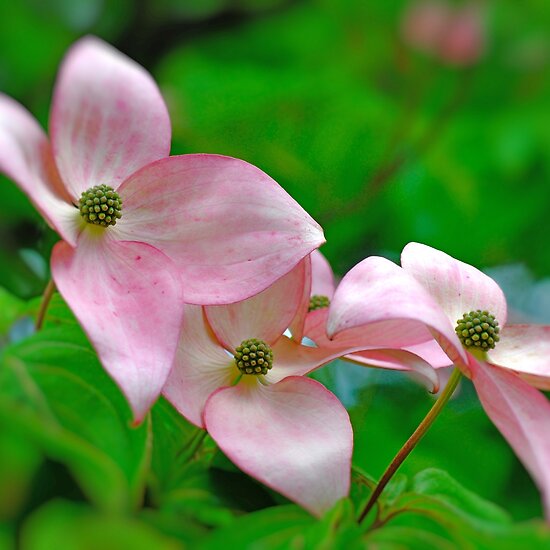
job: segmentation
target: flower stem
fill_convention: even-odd
[[[35,324],[36,331],[39,331],[42,327],[48,307],[55,290],[55,284],[53,280],[54,279],[50,279],[43,293],[42,300],[38,312]]]
[[[416,429],[395,456],[386,469],[368,501],[358,519],[358,523],[362,522],[368,514],[376,502],[378,498],[386,486],[398,469],[430,427],[446,404],[454,392],[461,377],[461,373],[459,369],[455,368],[449,379],[447,384],[430,410]]]

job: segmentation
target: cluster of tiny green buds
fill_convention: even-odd
[[[499,334],[500,330],[498,321],[488,311],[477,310],[462,314],[463,318],[458,320],[455,330],[459,338],[464,346],[476,348],[486,351],[495,348],[495,344],[499,341]]]
[[[243,341],[236,349],[234,356],[235,362],[241,373],[245,374],[264,375],[273,367],[273,352],[269,345],[263,341],[255,338],[251,338]]]
[[[117,220],[121,218],[122,202],[118,194],[111,187],[104,185],[99,185],[93,187],[82,193],[79,203],[80,214],[89,223],[106,227],[110,225],[116,225]]]
[[[323,295],[313,295],[310,299],[308,311],[312,311],[324,308],[329,307],[330,301],[328,297]]]

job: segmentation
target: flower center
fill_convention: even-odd
[[[111,187],[104,185],[99,185],[93,187],[82,193],[79,203],[79,207],[81,215],[88,223],[106,227],[110,225],[116,225],[117,220],[121,218],[122,204],[120,197]]]
[[[235,362],[241,373],[245,374],[260,375],[264,375],[273,367],[273,353],[271,347],[262,340],[251,338],[243,341],[236,349],[234,356]]]
[[[310,299],[309,307],[308,311],[310,312],[315,310],[324,308],[329,307],[330,301],[328,297],[323,295],[313,295]]]
[[[463,314],[463,318],[458,320],[455,330],[460,340],[465,347],[470,348],[477,348],[485,351],[495,348],[495,344],[499,341],[499,334],[500,330],[498,321],[488,311],[478,310]]]

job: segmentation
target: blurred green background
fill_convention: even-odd
[[[511,318],[550,323],[550,112],[549,107],[550,5],[543,0],[489,0],[473,4],[457,1],[444,5],[455,15],[467,9],[474,14],[474,28],[457,30],[456,43],[445,47],[420,45],[414,34],[424,22],[409,0],[368,1],[362,0],[20,0],[16,2],[0,1],[0,90],[22,102],[46,127],[52,89],[63,53],[78,37],[90,33],[100,36],[146,67],[159,83],[170,110],[173,127],[173,154],[205,152],[236,156],[259,166],[281,184],[324,227],[327,243],[322,249],[340,275],[365,256],[376,253],[398,261],[400,249],[409,241],[420,241],[486,270],[502,284],[513,310]],[[459,482],[503,506],[518,520],[541,515],[538,496],[529,478],[483,413],[467,383],[402,470],[409,475],[431,465],[447,469]],[[376,478],[428,408],[432,397],[403,376],[336,364],[318,375],[349,404],[356,431],[356,463]],[[0,176],[0,286],[12,296],[3,300],[4,313],[19,299],[27,300],[41,293],[48,278],[48,255],[56,238],[15,185]],[[56,474],[71,487],[70,476],[61,465],[46,464],[33,446],[23,461],[33,472],[42,464],[43,476],[32,477],[32,492],[21,497],[28,512],[55,494],[44,480]],[[12,327],[0,317],[0,344]]]

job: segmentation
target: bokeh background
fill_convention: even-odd
[[[550,323],[550,113],[549,108],[550,6],[543,0],[501,0],[440,2],[337,0],[77,0],[1,0],[0,5],[0,90],[22,102],[46,127],[52,89],[63,53],[80,36],[91,33],[103,38],[146,67],[156,79],[169,106],[173,127],[173,154],[204,152],[236,156],[259,166],[281,184],[324,227],[327,241],[322,250],[340,275],[367,255],[378,254],[397,261],[402,247],[409,241],[425,242],[487,271],[503,285],[515,319]],[[464,485],[508,509],[517,520],[541,515],[538,496],[530,479],[486,417],[467,382],[402,470],[409,475],[431,465],[446,469]],[[337,363],[318,375],[344,399],[351,412],[356,432],[356,464],[377,477],[434,400],[418,383],[399,375]],[[25,301],[41,293],[48,279],[48,257],[56,237],[13,183],[0,176],[0,291]],[[29,470],[29,482],[14,514],[23,517],[59,492],[82,499],[65,467],[38,454]],[[0,344],[13,337],[0,312]]]

